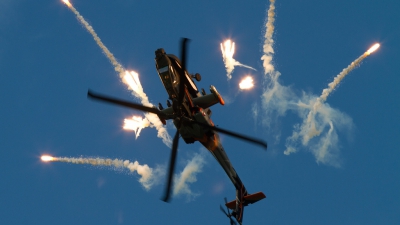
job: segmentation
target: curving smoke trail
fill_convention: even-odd
[[[334,124],[340,128],[351,128],[352,124],[351,118],[329,107],[325,102],[330,94],[344,78],[347,75],[360,64],[363,60],[379,47],[379,44],[376,44],[345,68],[336,76],[332,82],[328,84],[328,88],[323,90],[321,96],[313,99],[309,104],[309,111],[307,115],[303,114],[304,117],[302,125],[297,124],[293,132],[292,136],[287,139],[286,145],[287,149],[283,152],[287,155],[297,151],[292,145],[301,137],[301,142],[304,146],[308,145],[309,141],[314,138],[321,135],[322,132],[328,130],[325,136],[321,138],[320,142],[318,145],[319,150],[317,153],[313,150],[315,157],[316,155],[317,162],[327,163],[325,162],[336,162],[332,164],[339,167],[338,160],[332,160],[332,158],[337,158],[337,154],[332,154],[329,151],[330,147],[336,145],[338,141],[337,135],[334,129]]]
[[[96,33],[93,28],[73,6],[68,0],[62,0],[68,7],[76,16],[78,20],[93,37],[95,41],[109,60],[114,67],[115,71],[119,73],[120,78],[123,83],[127,84],[129,89],[132,90],[132,95],[140,99],[142,104],[149,107],[153,106],[149,101],[147,96],[144,92],[139,79],[137,73],[133,71],[129,71],[125,70],[123,66],[118,62],[114,56],[109,50],[103,43]],[[162,139],[163,143],[170,147],[172,142],[171,138],[168,133],[166,129],[156,115],[147,113],[144,114],[147,120],[151,122],[151,127],[155,127],[158,132],[157,136]],[[140,130],[144,128],[143,126]],[[138,135],[136,133],[136,138]]]
[[[224,63],[226,68],[228,80],[232,79],[232,75],[231,75],[233,71],[235,66],[239,66],[247,68],[254,70],[257,70],[249,66],[243,64],[235,60],[233,57],[235,50],[235,43],[228,39],[223,44],[221,43],[220,45]]]
[[[283,153],[287,155],[298,151],[299,145],[298,141],[301,140],[300,144],[308,149],[314,156],[317,162],[334,166],[340,166],[338,143],[338,131],[347,131],[352,128],[353,124],[352,119],[347,115],[329,106],[325,101],[329,95],[346,75],[360,64],[363,59],[377,49],[376,45],[354,61],[338,75],[335,78],[333,82],[329,84],[328,88],[324,89],[320,97],[304,92],[299,97],[290,86],[284,86],[279,82],[280,72],[275,70],[273,63],[274,50],[273,46],[274,42],[273,38],[275,17],[275,0],[270,0],[270,5],[268,10],[262,57],[265,77],[265,88],[261,97],[262,101],[262,108],[263,122],[268,128],[279,117],[285,116],[286,112],[291,111],[297,114],[302,119],[303,123],[295,125],[292,135],[286,139],[286,149]],[[275,139],[281,138],[279,132]]]
[[[324,89],[321,96],[317,98],[310,111],[307,117],[306,123],[304,125],[308,127],[311,132],[309,132],[307,136],[306,134],[303,138],[303,142],[306,143],[312,138],[316,135],[319,135],[320,131],[316,130],[315,129],[315,115],[324,103],[329,95],[336,87],[341,81],[344,77],[360,64],[362,60],[366,58],[367,54],[364,54],[358,58],[354,61],[340,73],[336,76],[332,82],[328,84],[328,88]]]

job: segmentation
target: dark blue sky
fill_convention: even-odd
[[[305,146],[297,141],[297,153],[284,155],[288,138],[293,134],[295,124],[302,124],[305,111],[289,110],[278,116],[278,108],[266,108],[262,95],[272,82],[264,77],[261,57],[269,1],[140,1],[131,0],[99,1],[73,0],[72,4],[93,27],[103,42],[125,68],[137,71],[145,92],[152,103],[165,103],[167,96],[154,67],[154,51],[162,46],[167,53],[178,54],[180,37],[190,37],[188,64],[189,73],[202,73],[202,80],[197,85],[206,89],[213,84],[230,104],[212,106],[214,123],[222,127],[264,139],[270,144],[267,153],[255,146],[221,135],[226,152],[249,192],[263,191],[268,198],[245,208],[244,224],[398,224],[400,220],[400,154],[399,85],[400,19],[400,2],[392,0],[309,1],[276,0],[273,65],[280,72],[279,83],[293,94],[287,101],[296,101],[305,96],[317,97],[340,72],[376,42],[381,42],[381,48],[366,59],[344,79],[326,101],[326,105],[349,118],[342,129],[336,130],[338,143],[330,148],[338,164],[317,161],[311,145],[317,143],[328,130]],[[166,167],[170,151],[157,136],[155,128],[144,128],[136,141],[134,133],[122,129],[123,119],[139,112],[89,101],[86,96],[88,88],[125,99],[134,99],[92,37],[77,20],[74,14],[60,1],[0,0],[0,168],[2,181],[0,187],[0,217],[3,224],[230,224],[219,209],[224,197],[234,200],[235,191],[227,176],[211,155],[197,143],[188,146],[181,141],[176,172],[180,173],[195,155],[199,154],[205,162],[189,189],[198,196],[177,195],[169,205],[160,200],[164,187],[164,176],[148,192],[138,181],[140,175],[122,170],[56,162],[42,163],[39,156],[46,153],[54,156],[119,158],[146,164],[153,169]],[[229,37],[236,43],[235,59],[258,70],[236,67],[228,82],[219,44]],[[256,87],[246,92],[238,90],[238,81],[248,73],[255,79]],[[172,135],[176,130],[170,124],[167,131]]]

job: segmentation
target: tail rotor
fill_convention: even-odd
[[[230,220],[230,224],[232,225],[236,225],[236,222],[231,218],[233,217],[235,216],[230,212],[230,211],[228,207],[226,207],[226,212],[225,210],[220,204],[220,209]],[[227,203],[227,199],[225,196],[224,201],[225,199],[225,203]]]

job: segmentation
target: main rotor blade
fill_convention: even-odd
[[[193,122],[198,124],[202,126],[218,132],[234,137],[235,137],[242,140],[253,143],[254,144],[259,145],[267,149],[267,143],[259,139],[254,138],[241,134],[227,130],[215,126],[211,126],[207,124],[196,121],[193,120]]]
[[[179,140],[179,131],[177,127],[177,131],[173,140],[169,167],[167,185],[165,191],[165,195],[163,199],[161,199],[165,202],[168,202],[170,197],[172,184],[172,180],[174,172],[174,170],[176,159],[178,146]]]
[[[184,96],[185,91],[184,90],[184,84],[186,68],[186,45],[189,39],[185,38],[182,38],[181,43],[181,60],[182,72],[180,73],[179,82],[180,82],[179,85],[178,102],[179,106],[182,104]]]
[[[88,97],[93,99],[95,100],[102,101],[113,104],[126,107],[131,108],[142,111],[147,112],[153,113],[158,115],[163,118],[165,117],[164,113],[155,108],[144,106],[140,104],[134,103],[112,97],[107,96],[100,94],[96,94],[90,90],[88,90]]]

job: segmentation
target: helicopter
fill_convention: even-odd
[[[150,107],[101,94],[88,90],[88,97],[91,99],[105,102],[142,111],[156,114],[162,123],[165,125],[167,120],[172,120],[177,130],[173,139],[165,192],[164,197],[161,199],[166,202],[170,201],[172,183],[179,141],[180,136],[187,144],[191,144],[197,141],[207,148],[224,170],[235,187],[236,191],[236,199],[230,202],[225,201],[226,211],[220,205],[220,208],[229,219],[231,224],[235,223],[232,217],[240,224],[242,224],[243,218],[244,207],[254,203],[266,197],[263,192],[258,192],[250,195],[236,172],[223,148],[218,134],[221,133],[255,144],[267,149],[267,143],[261,140],[231,131],[215,126],[211,118],[211,112],[210,107],[218,103],[224,105],[224,101],[222,97],[214,86],[210,86],[210,94],[207,94],[203,88],[200,92],[193,80],[200,81],[202,76],[198,73],[190,75],[186,69],[186,46],[189,39],[182,37],[181,46],[181,60],[176,56],[172,54],[167,54],[163,48],[155,50],[155,63],[158,74],[168,94],[167,106],[165,109],[160,102],[157,106]]]

